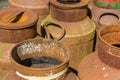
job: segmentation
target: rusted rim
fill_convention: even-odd
[[[106,25],[100,22],[102,21],[100,21],[102,17],[107,16],[108,15],[113,16],[119,20],[117,21],[120,21],[120,18],[118,14],[109,12],[104,12],[106,13],[103,13],[99,16],[97,20],[99,21],[97,21],[100,26],[104,25],[104,26]],[[118,23],[119,23],[120,22],[118,22]]]
[[[31,10],[20,8],[5,8],[7,9],[2,9],[0,12],[0,16],[2,16],[7,13],[10,13],[16,11],[14,12],[19,11],[23,11],[27,18],[24,22],[16,23],[8,23],[10,24],[6,23],[3,23],[3,21],[0,21],[0,28],[7,29],[17,29],[26,28],[31,26],[35,24],[36,24],[36,23],[38,19],[37,14],[36,14]]]
[[[89,0],[82,0],[78,3],[74,4],[63,4],[59,2],[56,0],[50,0],[49,4],[51,4],[57,7],[64,9],[70,9],[81,8],[87,6],[89,2]]]
[[[99,41],[104,44],[104,46],[109,47],[110,50],[111,48],[111,53],[107,53],[110,55],[117,56],[115,57],[120,57],[120,48],[116,47],[111,44],[107,42],[102,38],[101,34],[103,34],[102,31],[103,33],[104,29],[111,28],[111,32],[110,30],[109,32],[107,30],[106,33],[112,32],[120,32],[120,26],[116,25],[110,25],[112,26],[107,26],[100,28],[100,30],[98,32],[98,43]],[[114,54],[117,52],[118,52],[118,55]],[[114,27],[114,30],[112,30],[113,29]],[[99,43],[98,46],[100,45]],[[119,29],[118,30],[118,28],[119,28]],[[104,34],[105,34],[105,33],[104,32]],[[104,48],[105,47],[103,47],[103,48]],[[115,52],[114,53],[114,51],[115,51]]]
[[[47,71],[54,70],[52,71],[57,70],[58,70],[58,68],[62,67],[62,68],[61,72],[62,71],[64,67],[64,69],[67,68],[69,63],[68,64],[69,60],[69,57],[70,59],[69,54],[62,46],[61,49],[62,47],[67,56],[66,61],[65,61],[60,64],[53,67],[47,68],[35,68],[27,67],[18,63],[14,60],[12,56],[12,52],[14,49],[15,48],[21,44],[27,42],[31,41],[29,42],[39,40],[53,41],[54,40],[45,39],[39,38],[41,39],[29,39],[21,42],[17,44],[11,49],[10,54],[11,52],[10,56],[11,62],[16,65],[24,69],[26,69],[26,70],[31,72],[31,70],[34,71],[38,71],[36,72],[43,71]],[[60,45],[61,46],[63,45],[59,43],[60,42],[54,41],[56,43]],[[29,72],[28,75],[30,74]],[[36,75],[37,75],[37,74],[33,74]],[[19,71],[18,69],[17,71]],[[42,75],[44,75],[43,73]],[[13,64],[13,66],[14,66],[14,65]],[[55,73],[54,72],[54,74],[55,74]],[[39,75],[40,74],[38,74],[38,75]]]

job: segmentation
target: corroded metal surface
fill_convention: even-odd
[[[118,26],[111,26],[103,27],[98,33],[98,50],[94,53],[89,55],[85,58],[83,60],[80,64],[79,67],[78,71],[79,75],[79,78],[82,80],[95,80],[99,79],[104,80],[111,80],[109,79],[115,80],[119,80],[120,78],[120,70],[119,72],[120,68],[120,35],[119,37],[120,33],[120,26],[116,25]],[[95,77],[90,77],[93,76]]]

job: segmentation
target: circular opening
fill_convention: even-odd
[[[24,42],[18,45],[14,48],[13,47],[12,53],[12,57],[15,62],[20,65],[25,67],[34,68],[49,68],[61,65],[67,61],[68,61],[68,54],[67,56],[65,49],[61,46],[62,45],[58,43],[51,40],[52,41],[47,40],[43,41],[44,40],[40,41],[36,41]]]
[[[102,40],[106,43],[107,41],[107,44],[111,45],[115,47],[120,48],[120,35],[119,37],[120,33],[120,26],[109,26],[104,28],[103,28],[100,33],[100,36]]]
[[[119,22],[119,16],[113,13],[105,13],[101,15],[99,19],[100,24],[107,25],[118,24]]]
[[[59,2],[63,4],[75,4],[81,2],[81,0],[56,0]]]

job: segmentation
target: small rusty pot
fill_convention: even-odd
[[[61,42],[67,48],[70,53],[70,67],[71,67],[76,70],[80,62],[85,56],[93,51],[93,47],[95,31],[95,26],[93,20],[92,22],[88,16],[87,18],[87,11],[86,7],[88,3],[88,1],[86,0],[81,0],[81,2],[68,4],[68,3],[59,2],[55,0],[51,0],[50,3],[50,14],[42,21],[41,26],[41,36],[45,38],[50,38]]]
[[[95,5],[94,4],[91,10],[92,12],[92,18],[95,22],[97,26],[97,30],[98,29],[102,26],[104,26],[107,25],[105,26],[110,25],[119,25],[120,23],[120,15],[119,17],[120,13],[120,10],[118,9],[110,9],[99,7]]]
[[[120,26],[116,25],[118,26],[111,26],[103,27],[103,28],[99,30],[98,37],[98,51],[97,51],[94,53],[89,55],[85,58],[83,60],[80,64],[79,67],[78,71],[79,73],[79,78],[82,80],[100,80],[98,79],[103,80],[119,80],[120,78],[120,50]],[[93,76],[95,77],[90,77]]]
[[[33,11],[19,8],[5,8],[7,9],[2,9],[0,12],[0,33],[1,31],[0,37],[1,35],[0,40],[1,42],[14,43],[16,43],[22,41],[26,39],[34,38],[36,35],[36,25],[38,18],[36,14],[35,15]]]
[[[31,40],[27,40],[22,42],[18,44],[12,49],[11,54],[11,61],[12,65],[16,71],[16,74],[22,78],[24,78],[21,80],[34,80],[32,79],[39,80],[44,80],[42,79],[49,80],[64,80],[68,67],[69,63],[69,55],[62,45],[61,44],[57,42],[52,40],[42,39],[33,39]]]

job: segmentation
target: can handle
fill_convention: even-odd
[[[104,13],[99,16],[97,20],[97,21],[100,26],[105,25],[101,23],[100,20],[103,16],[109,15],[114,16],[119,19],[118,20],[120,19],[119,17],[120,16],[114,13],[106,12],[108,13]]]
[[[19,18],[22,16],[23,13],[24,13],[24,11],[14,11],[14,12],[10,13],[10,15],[2,21],[3,23],[12,23],[16,21],[17,17],[14,19],[13,18],[16,16],[19,16]],[[20,16],[19,15],[20,15]],[[12,19],[13,19],[13,20]]]
[[[64,37],[66,33],[66,31],[64,27],[52,22],[47,22],[42,26],[41,27],[41,36],[48,39],[52,39],[58,41],[62,40]],[[51,25],[55,27],[60,28],[62,32],[60,36],[57,38],[56,38],[52,35],[48,29],[49,26],[50,28],[50,24]]]

